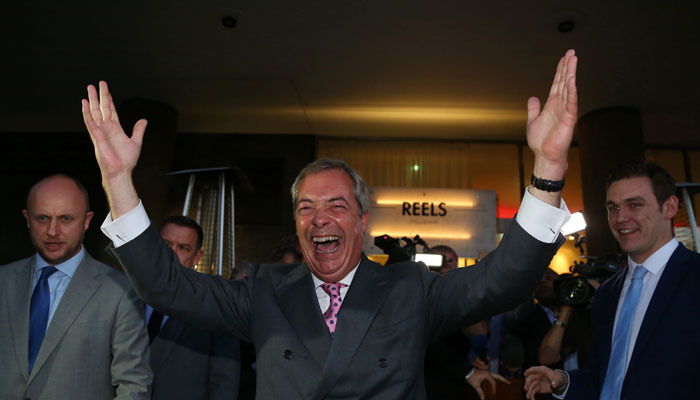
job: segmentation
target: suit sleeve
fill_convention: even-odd
[[[149,363],[148,339],[145,327],[144,316],[144,307],[132,288],[128,287],[123,294],[118,306],[115,323],[112,332],[112,351],[111,380],[116,393],[115,399],[140,399],[145,400],[150,399],[153,375]]]
[[[543,273],[550,263],[552,258],[565,239],[560,235],[556,243],[544,243],[536,239],[523,230],[517,222],[512,222],[498,247],[475,266],[451,270],[443,277],[427,271],[423,272],[429,306],[430,340],[440,337],[499,313],[512,309],[530,298]]]
[[[210,399],[215,400],[219,399],[236,400],[238,396],[240,379],[240,342],[236,339],[232,337],[221,335],[214,335],[210,360],[208,391]]]
[[[203,274],[182,267],[173,251],[166,246],[155,228],[151,226],[137,237],[117,248],[109,248],[122,265],[125,273],[133,285],[138,295],[143,301],[162,313],[216,333],[232,335],[249,341],[250,334],[249,329],[251,318],[252,279],[245,279],[241,281],[228,281],[222,277]],[[252,278],[256,273],[255,267],[250,274]]]

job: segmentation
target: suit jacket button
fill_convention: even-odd
[[[292,359],[293,352],[291,350],[287,349],[286,349],[283,354],[283,357],[288,360]]]
[[[384,358],[380,358],[377,362],[377,364],[380,368],[384,368],[388,365],[388,361]]]

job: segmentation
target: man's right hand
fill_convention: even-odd
[[[556,392],[561,393],[568,388],[568,379],[565,373],[559,370],[553,370],[544,366],[535,366],[537,367],[532,367],[525,371],[525,386],[524,388],[527,393],[527,399],[534,399],[536,394],[541,393],[549,393]]]
[[[99,100],[96,89],[92,84],[87,87],[88,99],[82,99],[82,112],[84,121],[94,146],[96,158],[101,171],[103,187],[109,203],[112,219],[116,219],[138,205],[139,199],[132,181],[132,172],[136,165],[139,157],[147,121],[143,119],[139,120],[134,126],[131,137],[127,136],[120,124],[117,113],[106,82],[99,81]]]

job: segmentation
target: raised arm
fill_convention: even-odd
[[[96,88],[92,85],[87,86],[88,99],[82,99],[82,112],[84,121],[94,146],[96,158],[101,171],[103,187],[105,191],[113,219],[116,219],[138,205],[139,199],[132,181],[132,172],[136,165],[140,154],[142,142],[147,122],[143,119],[139,120],[134,126],[131,137],[127,136],[120,124],[119,119],[106,82],[99,81],[99,99]]]
[[[574,50],[568,50],[564,56],[559,61],[547,101],[541,110],[540,102],[535,96],[528,99],[527,143],[535,155],[533,174],[539,178],[554,181],[560,181],[564,179],[568,166],[568,151],[572,140],[574,127],[577,119],[577,101],[576,76],[577,58]],[[554,206],[559,206],[561,196],[561,192],[548,192],[536,189],[531,186],[530,193],[539,199]]]

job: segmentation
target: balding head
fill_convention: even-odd
[[[90,211],[88,193],[83,184],[76,179],[70,176],[62,174],[55,174],[46,177],[40,180],[30,187],[27,197],[25,207],[29,209],[32,198],[40,187],[48,188],[51,191],[63,188],[70,188],[70,181],[77,188],[83,198],[85,206],[85,212]]]
[[[73,178],[63,175],[52,175],[41,180],[30,188],[27,198],[26,209],[22,211],[27,221],[31,239],[40,256],[50,265],[55,265],[66,261],[78,253],[82,247],[82,241],[93,214],[89,209],[87,192],[82,184]]]

